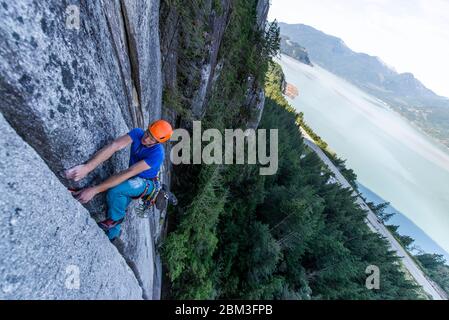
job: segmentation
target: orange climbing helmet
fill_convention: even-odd
[[[148,125],[148,129],[151,134],[158,142],[163,143],[169,140],[173,133],[173,130],[171,124],[164,120],[158,120]]]

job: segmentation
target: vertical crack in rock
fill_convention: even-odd
[[[7,122],[0,112],[0,135],[4,138],[0,143],[0,228],[2,260],[0,258],[0,299],[64,299],[142,299],[142,290],[134,274],[122,257],[83,207],[66,192],[65,188],[42,159],[29,144],[25,142]],[[69,268],[79,275],[79,287],[74,291],[68,287],[67,277]],[[37,187],[45,180],[45,192]]]
[[[264,108],[265,102],[265,96],[264,89],[255,80],[252,75],[248,80],[247,89],[247,94],[245,105],[248,109],[250,114],[247,120],[247,128],[256,129],[259,125]],[[256,7],[256,27],[261,33],[265,32],[266,22],[267,17],[269,8],[269,0],[259,0]]]
[[[1,113],[23,139],[38,152],[39,156],[66,187],[81,188],[97,184],[116,172],[123,170],[128,164],[126,150],[116,154],[77,184],[64,178],[63,170],[85,162],[104,145],[126,132],[132,126],[141,126],[148,120],[150,111],[155,118],[161,114],[161,83],[158,20],[159,1],[104,1],[80,2],[81,23],[80,30],[66,30],[65,25],[65,4],[61,2],[33,2],[33,10],[36,14],[24,20],[24,24],[17,24],[17,17],[26,16],[31,8],[24,4],[9,4],[9,10],[0,10],[0,93],[4,98],[0,106]],[[132,271],[132,282],[140,285],[139,295],[151,299],[153,290],[153,248],[148,222],[129,214],[123,226],[125,251],[123,255]],[[105,216],[105,197],[102,193],[84,206],[97,221]],[[106,273],[112,279],[107,284],[91,282],[93,290],[88,292],[88,298],[95,298],[104,285],[113,291],[122,291],[125,285],[116,285],[121,278]],[[70,223],[60,223],[57,208],[49,203],[48,218],[55,219],[55,229],[47,234],[57,237],[64,228],[82,229]],[[57,191],[50,191],[50,195],[57,201],[68,199],[82,208],[62,185]],[[74,237],[75,246],[92,245],[100,250],[102,245],[97,238]],[[85,211],[86,221],[91,221],[84,232],[94,233],[109,243],[101,230],[92,222]],[[91,260],[85,261],[86,272],[97,271],[90,261],[95,261],[96,252],[82,251]],[[109,259],[113,268],[118,260],[123,266],[126,262],[113,250]],[[47,272],[49,279],[59,272],[53,269]],[[38,195],[44,191],[34,186],[33,191]],[[133,83],[138,84],[139,78],[144,87],[135,87]],[[6,251],[14,259],[17,252]],[[36,201],[35,205],[47,205]],[[26,40],[17,42],[17,37]],[[133,108],[133,99],[138,107]],[[73,209],[67,208],[67,212],[72,213]],[[40,221],[32,226],[39,227]]]
[[[162,59],[162,82],[164,89],[173,93],[177,86],[177,74],[178,70],[177,66],[178,62],[179,29],[181,18],[173,6],[169,7],[166,2],[162,2],[160,8],[160,27],[161,35],[160,43]],[[165,105],[164,112],[168,113],[171,106]],[[167,114],[165,114],[166,118]]]
[[[200,79],[200,86],[193,99],[192,106],[192,113],[198,120],[205,116],[205,107],[208,94],[211,88],[217,63],[218,55],[226,28],[226,27],[230,20],[231,8],[231,1],[227,0],[221,0],[221,4],[223,12],[220,14],[211,9],[210,28],[211,32],[208,35],[209,42],[206,46],[207,52],[205,60],[202,62]],[[209,3],[210,7],[213,4]]]
[[[114,53],[120,67],[120,74],[122,78],[123,89],[128,99],[127,109],[128,113],[121,107],[123,117],[130,120],[129,127],[143,127],[144,123],[142,110],[140,107],[140,96],[135,85],[138,81],[138,63],[135,58],[135,45],[131,44],[132,39],[130,36],[129,24],[124,4],[120,1],[116,1],[117,6],[116,11],[112,13],[113,17],[106,14],[110,33],[113,43]],[[142,298],[146,300],[152,298],[148,296],[146,286],[141,276],[141,272],[135,261],[133,261],[134,256],[128,251],[128,245],[122,239],[118,238],[113,243],[133,273],[142,291]],[[121,32],[120,37],[116,39],[117,35],[113,31],[113,24],[117,29],[117,23]],[[115,17],[117,21],[112,21]],[[128,211],[128,220],[130,213]]]
[[[259,30],[263,30],[265,28],[267,16],[269,11],[270,4],[269,0],[259,0],[257,4],[256,11],[256,16],[257,22],[256,20],[257,27]]]
[[[130,36],[131,32],[131,28],[126,10],[126,6],[123,0],[119,1],[121,16],[123,23],[125,39],[125,43],[128,54],[130,64],[132,85],[132,104],[130,107],[130,113],[133,119],[133,125],[139,127],[144,127],[144,117],[142,108],[140,103],[142,91],[140,86],[139,75],[139,65],[137,57],[137,49],[136,40]]]
[[[129,66],[129,73],[132,102],[129,106],[134,127],[145,127],[151,118],[159,118],[161,113],[161,68],[158,25],[159,21],[159,0],[143,1],[129,1],[121,0],[117,1],[119,8],[119,15],[123,28],[123,39],[125,55]],[[117,247],[134,273],[142,289],[144,299],[152,299],[155,289],[153,285],[154,271],[154,258],[156,254],[154,250],[152,235],[149,220],[138,218],[134,212],[134,207],[132,204],[128,209],[127,215],[122,227],[123,232]]]
[[[142,290],[142,298],[145,300],[152,298],[147,295],[144,284],[141,277],[137,266],[135,262],[131,260],[125,251],[125,245],[123,241],[119,238],[112,243],[114,244],[119,252],[125,260],[125,261],[133,273],[138,283],[138,284]]]
[[[132,87],[130,72],[130,61],[128,56],[127,39],[123,16],[122,15],[120,3],[118,1],[118,8],[114,6],[108,6],[104,7],[106,19],[114,50],[113,52],[117,61],[120,66],[120,75],[122,82],[124,95],[127,97],[127,107],[128,113],[123,108],[119,108],[123,117],[127,123],[128,127],[132,129],[136,122],[135,117],[132,117],[133,113],[133,100]],[[119,24],[118,28],[119,28],[121,32],[117,40],[117,33],[113,31],[116,26],[115,22]],[[116,9],[112,13],[108,9]]]

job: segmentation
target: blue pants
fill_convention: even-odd
[[[133,197],[137,197],[143,193],[147,184],[149,185],[147,192],[144,194],[147,195],[151,193],[154,187],[154,183],[150,180],[148,180],[138,177],[134,177],[108,190],[107,194],[108,214],[108,218],[117,221],[125,217],[126,209],[131,202]],[[109,230],[108,230],[107,234],[110,240],[114,239],[115,237],[119,236],[120,232],[121,224],[119,224]]]

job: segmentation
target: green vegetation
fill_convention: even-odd
[[[408,253],[410,256],[428,277],[436,283],[449,295],[449,267],[446,262],[443,255],[425,253],[412,246],[415,241],[413,238],[407,235],[401,235],[398,231],[399,226],[395,225],[385,225],[396,213],[386,212],[385,210],[389,203],[381,203],[377,205],[369,201],[367,204],[380,220],[389,230],[395,238]],[[415,255],[411,252],[415,250],[421,251],[421,253]]]
[[[419,262],[425,273],[434,281],[449,295],[449,267],[446,262],[443,256],[438,254],[433,254],[423,253],[415,256]]]
[[[214,256],[218,246],[218,226],[221,216],[225,216],[224,204],[228,201],[228,187],[224,181],[227,176],[224,168],[217,165],[198,165],[184,166],[174,167],[176,179],[173,186],[179,201],[178,211],[170,213],[170,228],[175,229],[168,236],[164,244],[163,253],[170,283],[170,292],[164,294],[172,298],[219,298],[217,285],[220,269]],[[242,127],[250,115],[245,104],[248,88],[262,87],[271,56],[279,50],[279,31],[276,23],[269,24],[266,30],[260,31],[255,29],[257,0],[233,2],[229,20],[221,45],[218,58],[221,64],[219,83],[213,90],[208,100],[207,112],[202,121],[203,130],[210,128],[220,129]],[[179,3],[182,8],[178,11],[183,41],[180,47],[177,84],[176,92],[166,92],[164,101],[180,101],[177,110],[182,122],[187,123],[191,120],[189,116],[192,91],[198,85],[192,80],[199,76],[199,64],[204,63],[203,56],[205,48],[189,28],[193,24],[204,24],[200,28],[206,28],[204,19],[198,19],[198,12],[205,12],[197,8],[201,3]],[[252,85],[247,81],[252,78]],[[175,5],[170,2],[164,5]],[[198,53],[192,55],[193,50]]]
[[[308,65],[313,66],[310,60],[306,49],[295,42],[290,40],[289,37],[282,35],[281,38],[281,53],[288,55],[303,63]]]
[[[279,72],[279,66],[273,66],[267,78],[267,93],[272,92],[267,98],[261,128],[279,128],[279,170],[275,176],[258,176],[258,166],[236,165],[220,167],[204,167],[200,170],[199,179],[188,177],[187,190],[197,189],[190,202],[184,202],[185,210],[175,231],[171,233],[165,247],[168,270],[172,281],[171,298],[292,299],[418,299],[417,288],[399,269],[399,260],[388,248],[386,241],[370,231],[364,222],[365,214],[355,203],[350,191],[333,184],[328,184],[329,174],[323,174],[323,164],[314,153],[306,152],[294,114],[282,95],[280,78],[274,82],[273,74]],[[368,265],[377,265],[381,271],[381,290],[368,290],[365,286],[366,275],[365,270]]]
[[[266,102],[260,128],[279,129],[279,169],[274,176],[260,176],[258,165],[179,165],[174,168],[173,188],[178,197],[179,205],[170,214],[169,233],[163,247],[163,260],[169,285],[163,294],[164,298],[186,299],[418,299],[417,287],[399,270],[399,259],[390,251],[386,241],[370,231],[364,221],[366,214],[354,201],[351,191],[329,183],[330,174],[318,157],[305,147],[299,128],[298,115],[282,96],[283,76],[281,67],[269,62],[279,49],[279,30],[274,22],[264,33],[254,29],[256,1],[237,1],[232,4],[231,14],[219,53],[219,60],[222,65],[219,78],[210,95],[206,114],[202,121],[202,128],[244,128],[247,120],[248,110],[245,103],[249,87],[265,86]],[[367,290],[365,269],[370,265],[377,265],[381,271],[380,290]],[[182,108],[188,109],[188,94],[192,81],[178,81],[178,89]],[[184,8],[183,24],[187,29],[193,9]],[[184,43],[193,43],[195,39],[184,39]]]
[[[377,205],[372,202],[368,202],[364,197],[365,202],[376,215],[383,224],[384,224],[392,218],[395,214],[396,213],[389,213],[384,210],[391,204],[387,202],[381,203]]]
[[[395,225],[387,225],[386,227],[391,231],[393,235],[396,239],[409,254],[415,262],[428,277],[440,286],[447,295],[449,295],[449,267],[446,262],[443,255],[437,254],[424,253],[422,252],[415,255],[410,252],[414,249],[412,245],[415,240],[409,236],[405,235],[401,235],[398,231],[399,226]]]
[[[334,152],[330,150],[328,144],[318,135],[314,132],[312,128],[308,126],[304,119],[304,114],[301,112],[297,113],[294,109],[289,107],[289,111],[295,114],[296,124],[302,128],[313,140],[315,144],[319,146],[327,156],[339,170],[349,183],[355,190],[359,190],[356,183],[357,177],[353,170],[346,168],[345,164],[345,160],[339,159]]]
[[[327,150],[328,148],[328,144],[318,135],[313,131],[313,129],[308,126],[304,121],[304,116],[303,112],[301,112],[295,115],[296,121],[297,124],[304,129],[304,130],[313,140],[322,150]]]

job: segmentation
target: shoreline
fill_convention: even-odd
[[[376,216],[360,196],[357,195],[357,202],[362,208],[368,212],[366,222],[369,228],[374,232],[378,233],[385,238],[389,242],[391,247],[401,259],[404,266],[419,285],[435,300],[448,300],[448,298],[441,288],[427,277],[418,265],[413,260],[410,255],[399,243],[385,226],[379,222]],[[337,181],[340,185],[351,190],[356,194],[356,193],[350,184],[332,162],[324,153],[319,146],[317,146],[311,137],[301,128],[301,132],[304,138],[305,143],[324,163],[334,174]]]

